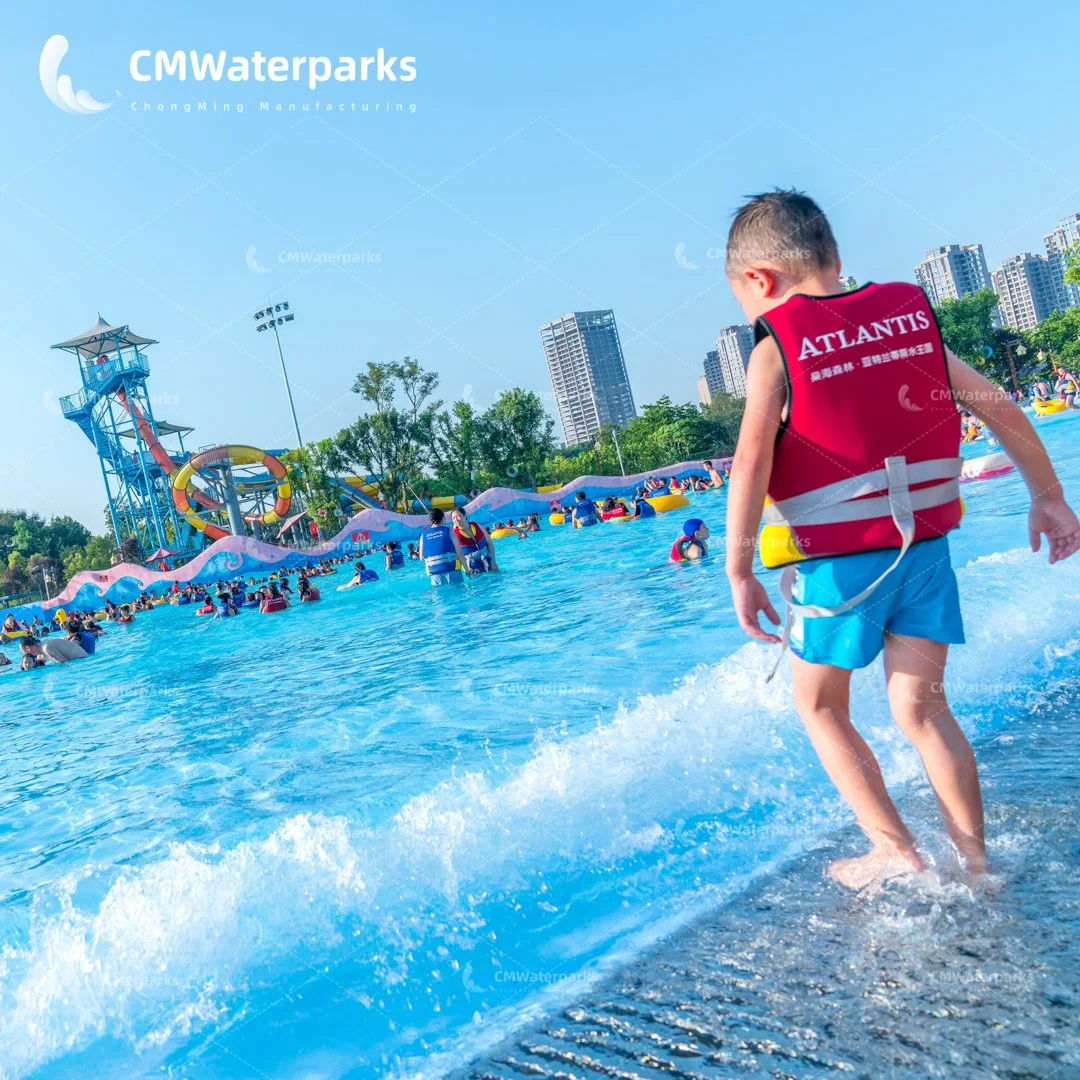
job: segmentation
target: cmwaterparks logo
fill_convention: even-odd
[[[74,90],[70,76],[60,74],[59,70],[61,62],[69,49],[68,39],[59,33],[50,37],[44,45],[39,61],[39,77],[46,95],[59,109],[73,115],[85,116],[98,114],[110,108],[113,102],[99,102],[86,90]]]
[[[255,49],[250,55],[231,55],[224,50],[213,52],[138,49],[130,54],[128,69],[130,79],[137,84],[189,84],[234,86],[247,83],[288,85],[311,92],[358,83],[411,83],[417,78],[416,57],[392,55],[380,46],[370,56],[299,56],[269,55]],[[39,60],[39,79],[47,97],[60,109],[72,115],[88,116],[104,112],[116,102],[99,102],[87,90],[75,90],[70,76],[60,73],[60,64],[70,48],[66,37],[57,33],[46,41]],[[288,103],[264,101],[258,103],[259,112],[306,111],[416,112],[416,106],[386,101],[370,104],[323,102]],[[150,103],[132,102],[131,110],[183,112],[229,111],[244,112],[244,103],[192,102]]]

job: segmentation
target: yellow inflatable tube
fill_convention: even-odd
[[[668,494],[647,498],[647,501],[653,508],[658,513],[666,512],[677,509],[683,508],[689,505],[689,500],[685,495],[679,494]]]
[[[549,517],[549,524],[553,525],[563,525],[566,519],[566,515],[559,513],[552,513]]]
[[[517,530],[504,528],[493,531],[489,534],[492,539],[500,539],[518,535]]]
[[[1059,399],[1055,399],[1044,401],[1036,399],[1033,403],[1036,414],[1044,416],[1054,414],[1066,410],[1066,403]]]

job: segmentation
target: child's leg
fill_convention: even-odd
[[[944,674],[948,645],[890,633],[885,638],[884,660],[891,710],[896,721],[918,751],[938,800],[948,833],[969,868],[975,871],[984,870],[986,861],[983,810],[976,763],[969,743],[950,712],[944,693]]]
[[[813,664],[793,656],[793,683],[796,705],[814,747],[826,771],[841,794],[854,811],[859,824],[873,845],[873,851],[863,859],[841,861],[830,867],[830,874],[843,883],[856,888],[898,869],[909,871],[923,868],[911,836],[890,798],[874,755],[850,722],[849,707],[850,671],[830,665]]]

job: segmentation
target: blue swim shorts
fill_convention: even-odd
[[[918,542],[910,548],[899,565],[866,600],[849,612],[831,617],[795,615],[791,637],[792,651],[804,661],[852,670],[867,666],[881,653],[886,632],[948,644],[962,644],[965,640],[956,578],[952,567],[947,537]],[[799,562],[793,591],[796,603],[832,607],[857,594],[874,580],[895,560],[896,550],[884,550]]]

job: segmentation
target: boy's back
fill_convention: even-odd
[[[831,875],[850,886],[924,867],[913,838],[895,810],[872,752],[851,724],[848,708],[851,670],[868,665],[882,652],[892,714],[918,750],[941,806],[947,830],[966,866],[976,874],[985,866],[982,805],[974,757],[943,696],[947,647],[964,641],[958,591],[945,535],[960,521],[958,404],[963,404],[990,426],[1025,477],[1032,492],[1030,527],[1033,550],[1047,534],[1052,563],[1080,549],[1080,524],[1066,503],[1047,456],[1026,417],[1006,395],[947,352],[922,290],[900,282],[842,292],[837,246],[825,216],[813,201],[796,192],[776,192],[751,199],[735,216],[728,244],[728,280],[760,338],[748,366],[746,407],[736,453],[728,512],[728,572],[738,621],[751,636],[776,643],[782,639],[759,628],[761,612],[777,625],[780,618],[752,571],[756,536],[764,509],[763,561],[784,568],[780,585],[787,607],[783,644],[792,643],[794,699],[819,758],[873,844],[869,856],[834,864]]]

